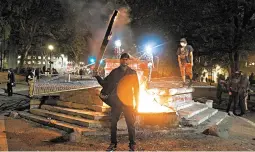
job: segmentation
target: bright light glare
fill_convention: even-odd
[[[91,58],[93,59],[90,59],[91,64],[92,63],[95,63],[95,59]]]
[[[49,45],[48,48],[49,50],[53,50],[54,48],[54,46],[53,45]]]
[[[121,45],[121,41],[120,40],[116,40],[115,43],[116,47],[120,47]]]
[[[147,45],[145,49],[147,53],[151,53],[152,51],[152,47],[148,45],[148,47]]]

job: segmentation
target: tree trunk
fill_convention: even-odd
[[[236,72],[237,71],[239,71],[240,67],[239,63],[240,61],[239,56],[240,58],[240,55],[238,51],[232,51],[229,53],[230,67],[230,72],[229,70],[230,75]]]
[[[25,59],[26,59],[27,55],[29,50],[26,49],[22,51],[23,53],[22,52],[21,57],[19,65],[19,69],[23,68]]]

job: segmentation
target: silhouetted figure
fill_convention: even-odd
[[[13,94],[13,88],[11,87],[15,86],[15,77],[14,73],[12,69],[9,69],[8,71],[8,75],[7,90],[8,96],[12,96]]]

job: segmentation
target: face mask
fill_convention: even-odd
[[[182,42],[179,44],[183,47],[187,46],[186,45],[186,43]]]

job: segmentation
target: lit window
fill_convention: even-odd
[[[54,60],[57,58],[53,57],[53,61]]]
[[[43,63],[45,66],[45,61]]]
[[[31,56],[28,56],[27,59],[31,59]]]
[[[41,56],[38,56],[38,59],[41,59]]]
[[[32,63],[35,63],[35,61],[32,61]]]
[[[48,57],[48,60],[50,60],[50,57]]]
[[[28,61],[28,64],[31,64],[31,61]]]
[[[45,55],[43,58],[44,59],[46,59]]]
[[[19,55],[18,58],[19,59],[22,57]]]
[[[41,63],[41,61],[38,61],[39,66]]]
[[[18,65],[20,62],[20,60],[18,60],[17,63]]]

